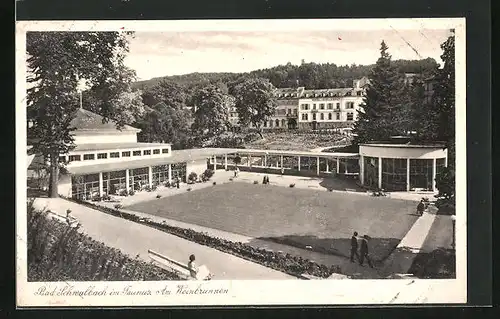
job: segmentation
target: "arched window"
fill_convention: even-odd
[[[279,121],[280,123],[279,119],[276,119],[275,122],[275,126],[278,127],[279,127]]]

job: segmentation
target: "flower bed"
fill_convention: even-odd
[[[124,254],[120,250],[109,247],[102,243],[94,240],[90,237],[58,221],[48,218],[46,212],[38,212],[28,206],[28,281],[32,282],[49,281],[148,281],[171,280],[182,280],[177,274],[167,271],[152,264],[141,260],[137,257],[133,259]]]
[[[235,242],[192,230],[169,225],[164,222],[159,223],[146,218],[142,218],[136,215],[111,208],[101,206],[88,202],[72,199],[67,199],[114,216],[119,217],[135,222],[146,225],[182,238],[234,255],[282,272],[301,278],[303,274],[306,274],[322,278],[326,278],[335,273],[341,273],[340,266],[334,266],[328,267],[298,256],[294,256],[267,250],[255,248],[249,245],[239,242]]]
[[[455,251],[452,249],[446,249],[440,248],[428,253],[419,253],[415,258],[408,272],[419,278],[440,279],[451,279],[456,278],[456,266]]]

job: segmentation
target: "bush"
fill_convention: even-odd
[[[158,198],[158,199],[162,197],[162,195],[158,194],[157,193],[156,198]]]
[[[171,183],[169,181],[165,181],[164,184],[164,185],[166,188],[170,188],[171,187]]]
[[[191,188],[187,188],[187,191],[191,191],[192,189]]]
[[[158,187],[157,184],[153,184],[151,188],[152,192],[153,191],[157,190]]]
[[[120,189],[119,196],[128,196],[129,194],[130,193],[126,191],[128,190],[122,189],[121,191]]]
[[[114,208],[119,210],[119,209],[123,208],[123,205],[121,204],[116,204],[115,203]]]
[[[208,180],[213,177],[214,173],[215,172],[211,169],[206,169],[204,173],[203,174],[207,179]]]
[[[91,203],[72,199],[68,199],[70,200],[101,211],[105,213],[149,226],[154,228],[194,242],[203,245],[252,261],[273,269],[284,272],[291,275],[299,277],[303,274],[307,274],[323,278],[327,278],[334,273],[341,273],[340,267],[335,265],[329,267],[301,257],[267,250],[260,248],[256,248],[240,242],[235,242],[217,237],[213,237],[205,233],[199,232],[193,230],[169,225],[164,222],[160,223],[149,219],[144,219],[132,214],[115,210],[111,208],[99,206]]]
[[[195,183],[197,181],[198,177],[198,176],[195,172],[191,172],[188,177],[188,181],[191,183]]]
[[[215,180],[213,183],[214,187],[216,184]]]
[[[257,184],[260,183],[256,180],[254,180],[253,184]]]
[[[28,282],[73,281],[97,281],[170,280],[180,280],[179,276],[172,272],[167,271],[152,264],[138,259],[133,259],[124,254],[120,250],[109,247],[102,243],[94,240],[61,222],[49,218],[45,212],[38,212],[28,206],[27,218],[28,222],[28,241],[27,245],[28,251]]]
[[[435,180],[436,186],[439,192],[436,196],[438,198],[443,198],[449,200],[453,199],[455,194],[455,171],[448,167],[443,167],[440,172],[436,176]]]
[[[291,188],[295,187],[295,183],[294,185],[293,183],[288,186]]]
[[[146,184],[145,189],[147,192],[151,192],[152,191],[152,187],[148,185],[147,186]]]
[[[233,178],[231,177],[230,176],[229,181],[233,181]]]
[[[133,196],[135,193],[136,192],[132,189],[130,189],[128,193],[128,195]]]

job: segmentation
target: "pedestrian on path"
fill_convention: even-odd
[[[281,171],[281,176],[285,175],[284,174],[284,169],[282,166]]]
[[[364,235],[361,241],[360,254],[360,258],[359,262],[362,267],[364,263],[364,259],[366,259],[369,266],[369,267],[373,268],[373,265],[369,256],[368,241],[369,238],[368,235]]]
[[[354,256],[356,256],[359,262],[360,260],[360,256],[358,253],[358,237],[357,239],[358,234],[356,231],[353,234],[352,238],[351,236],[351,244],[350,261],[353,262],[354,262]]]
[[[188,267],[190,272],[190,276],[195,279],[197,278],[197,275],[198,269],[195,264],[195,259],[196,259],[194,254],[191,254],[189,257]]]
[[[176,177],[176,186],[178,190],[180,187],[180,181],[179,177]]]
[[[425,205],[424,200],[421,200],[417,206],[417,213],[419,216],[423,216],[423,213],[425,209]]]

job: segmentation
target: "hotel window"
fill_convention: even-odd
[[[357,96],[362,96],[362,92],[361,91],[357,91]]]
[[[141,156],[141,151],[140,150],[138,151],[133,151],[132,155],[135,156]]]
[[[154,149],[153,152],[154,155],[160,154],[160,149]]]
[[[354,107],[354,102],[347,102],[346,105],[346,109],[353,109]]]
[[[64,156],[59,156],[59,162],[65,162],[66,161],[66,157]]]
[[[84,154],[83,159],[84,160],[94,160],[95,158],[95,154]]]
[[[165,154],[169,153],[169,149],[168,148],[164,148],[163,150],[162,148],[162,153]]]
[[[263,124],[264,127],[267,127],[267,121],[264,121]]]
[[[298,113],[297,109],[294,109],[293,112],[294,115],[297,115]]]
[[[340,103],[336,103],[336,109],[340,109]]]
[[[313,104],[313,105],[312,109],[315,110],[316,110],[316,104]]]
[[[354,113],[351,112],[347,113],[347,121],[353,121],[353,114]]]
[[[97,156],[98,159],[107,159],[107,153],[98,153]]]
[[[336,113],[336,120],[340,120],[340,113]]]
[[[333,109],[333,104],[332,103],[328,103],[327,105],[328,109],[331,109],[329,110]]]
[[[328,120],[332,120],[332,113],[328,113]]]
[[[143,153],[143,155],[151,155],[151,150],[144,150]]]
[[[324,106],[325,106],[322,102],[319,107],[322,111],[323,110],[325,109]]]
[[[78,161],[82,160],[81,159],[81,155],[70,155],[69,158],[69,162]]]
[[[110,158],[119,158],[120,156],[119,152],[111,152],[110,154]]]
[[[320,113],[320,120],[324,120],[324,114],[322,113]]]
[[[307,113],[303,113],[302,116],[302,120],[307,121],[308,119],[308,114]]]
[[[314,113],[312,114],[313,118],[312,118],[314,122],[316,119],[316,113]]]
[[[123,152],[122,153],[122,157],[130,157],[131,156],[131,152],[129,151],[125,151]]]
[[[346,93],[346,96],[351,96],[352,94],[352,92],[350,91]]]

